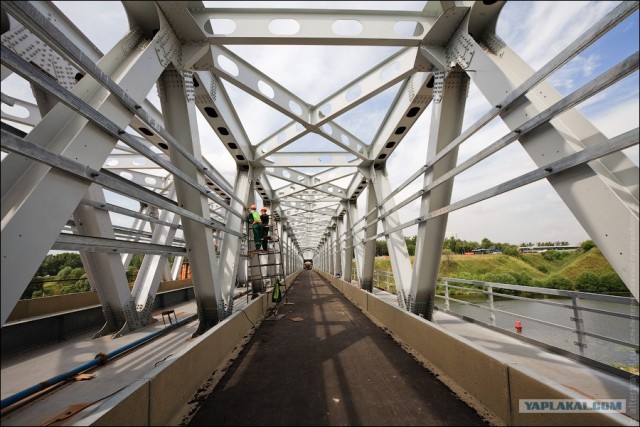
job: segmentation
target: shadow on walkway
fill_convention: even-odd
[[[472,426],[487,425],[479,415],[451,391],[337,290],[314,271],[303,271],[287,292],[287,303],[282,303],[277,316],[264,320],[208,397],[204,398],[197,412],[191,419],[189,425],[220,425],[323,426],[343,425],[358,426],[381,425],[457,425]]]

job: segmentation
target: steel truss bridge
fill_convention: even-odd
[[[303,268],[303,259],[313,259],[314,267],[352,281],[351,259],[355,259],[358,283],[365,291],[372,288],[376,239],[386,239],[400,307],[430,319],[449,213],[546,179],[638,300],[638,167],[621,151],[638,145],[638,128],[608,138],[575,108],[638,71],[638,51],[565,96],[546,81],[562,67],[638,10],[638,1],[623,1],[536,72],[496,34],[496,24],[505,1],[429,1],[418,11],[211,8],[198,1],[122,1],[131,28],[109,52],[101,52],[52,2],[8,1],[2,2],[2,81],[15,74],[31,86],[33,98],[2,94],[2,326],[49,251],[79,251],[92,288],[97,291],[106,321],[101,334],[121,335],[143,327],[151,321],[150,309],[161,280],[176,278],[177,268],[170,270],[166,260],[174,256],[174,267],[189,259],[201,333],[225,319],[232,312],[234,286],[247,281],[245,218],[249,204],[267,205],[277,221],[286,275]],[[316,86],[330,88],[321,98],[301,93],[243,58],[236,47],[298,46],[384,47],[388,56],[357,71],[347,84],[333,88],[331,75],[323,75]],[[534,169],[453,202],[454,178],[498,154],[512,143],[520,145],[535,165]],[[425,121],[430,114],[429,127],[417,143],[426,147],[425,163],[395,187],[389,161],[402,142],[416,144],[411,136]],[[267,137],[256,139],[251,127],[256,120],[244,121],[233,95],[237,92],[281,116],[284,124]],[[498,119],[509,129],[470,157],[460,162],[457,151]],[[471,82],[490,107],[469,126],[462,129]],[[367,101],[386,96],[388,102],[382,121],[369,123]],[[344,125],[346,116],[360,117],[373,132],[365,140]],[[127,282],[126,270],[134,253],[145,257],[132,289]],[[415,260],[412,266],[402,232],[411,226],[417,229]],[[230,183],[206,151],[234,166],[236,178]],[[296,57],[274,58],[295,68]],[[214,136],[205,140],[199,136],[203,126]],[[149,100],[158,91],[159,107]],[[4,107],[21,108],[22,115]],[[334,69],[350,66],[337,62]]]

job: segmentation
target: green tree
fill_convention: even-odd
[[[417,236],[413,235],[415,236],[409,237],[405,237],[405,241],[407,246],[408,253],[410,256],[414,256],[415,252]]]
[[[442,251],[442,255],[445,259],[448,267],[449,266],[451,265],[451,258],[453,254],[453,251],[449,249],[445,249]]]
[[[43,289],[43,278],[39,277],[36,277],[28,284],[26,289],[23,293],[21,297],[21,299],[29,299],[33,298],[33,296],[34,292],[38,292],[42,293]]]
[[[144,254],[134,254],[131,260],[130,265],[130,266],[134,266],[138,271],[144,259]]]
[[[126,272],[127,281],[130,283],[135,282],[137,275],[139,271],[139,268],[134,266],[135,265],[129,265]]]
[[[483,238],[479,247],[487,249],[493,247],[494,245],[487,237]]]
[[[629,289],[615,272],[611,272],[600,275],[600,281],[603,291],[607,292],[620,293],[629,293]]]
[[[588,271],[582,271],[576,278],[575,282],[575,286],[576,290],[595,293],[601,291],[601,281],[600,277],[596,274],[592,272]]]
[[[511,274],[504,272],[500,272],[496,273],[486,273],[481,276],[481,280],[489,282],[507,284],[517,284],[517,280]]]
[[[65,266],[55,275],[55,279],[62,280],[70,278],[73,271],[73,267],[69,266]]]
[[[514,245],[505,244],[501,244],[498,248],[502,253],[510,256],[517,257],[521,257],[521,254],[517,247]]]
[[[36,273],[35,276],[56,276],[61,269],[65,267],[78,268],[82,268],[82,262],[79,253],[61,253],[59,254],[51,254],[46,256]]]
[[[545,282],[545,287],[554,289],[573,290],[574,286],[573,282],[566,276],[561,274],[551,274]]]
[[[542,257],[547,260],[550,261],[558,260],[562,258],[563,254],[559,251],[555,250],[548,250],[544,252],[542,252]]]
[[[389,255],[386,240],[376,240],[376,256],[387,256]]]
[[[527,272],[523,271],[515,271],[513,272],[509,272],[516,280],[516,284],[524,286],[529,286],[533,285],[533,280],[532,278]]]
[[[580,244],[582,251],[586,252],[595,247],[596,247],[595,243],[591,240],[587,240],[585,241]]]

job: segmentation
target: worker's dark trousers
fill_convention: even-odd
[[[258,224],[253,224],[253,234],[255,246],[256,251],[261,249],[261,241],[263,230],[262,224],[260,223],[256,223]]]

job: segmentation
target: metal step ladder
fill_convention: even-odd
[[[263,293],[268,291],[274,289],[277,281],[279,281],[280,291],[283,296],[286,292],[286,287],[284,269],[284,260],[276,221],[272,215],[269,215],[268,232],[266,235],[267,249],[256,250],[254,241],[253,228],[247,222],[247,247],[246,256],[248,260],[247,267],[247,282],[252,292],[247,292],[247,299],[257,297],[259,293]]]

